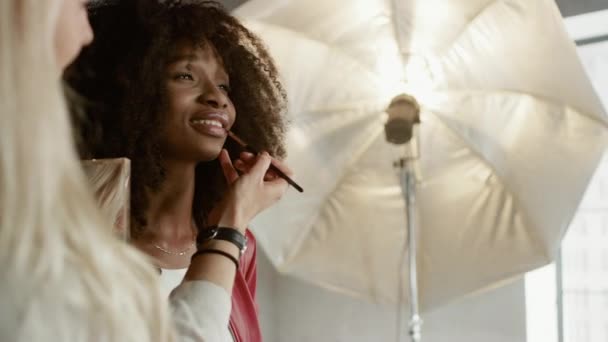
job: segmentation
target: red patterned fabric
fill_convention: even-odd
[[[254,235],[247,229],[248,248],[241,258],[239,270],[237,273],[233,289],[232,302],[232,309],[230,319],[230,328],[234,335],[236,342],[262,342],[262,337],[258,317],[258,309],[256,301],[257,270],[256,255],[256,243]]]

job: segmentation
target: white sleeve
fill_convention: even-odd
[[[207,281],[185,281],[174,289],[170,296],[170,303],[177,335],[177,341],[182,342],[210,342],[223,341],[228,329],[229,320],[231,308],[231,298],[228,292],[223,288],[217,285]]]

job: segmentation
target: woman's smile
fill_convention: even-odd
[[[225,138],[227,133],[226,130],[221,122],[215,119],[206,119],[196,118],[190,120],[190,125],[198,132],[202,134],[208,135],[220,138]]]

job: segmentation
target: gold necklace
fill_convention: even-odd
[[[162,252],[170,255],[181,256],[185,255],[188,252],[194,247],[196,246],[195,242],[193,241],[189,247],[181,251],[171,251],[164,248],[157,244],[153,244],[154,247]],[[197,239],[196,238],[196,234],[197,230],[196,225],[193,218],[192,223],[192,228],[191,226],[194,236],[194,240]]]
[[[176,251],[178,252],[168,250],[156,244],[153,244],[154,247],[165,253],[170,255],[183,256],[195,246],[195,245],[194,241],[187,249],[180,251]]]

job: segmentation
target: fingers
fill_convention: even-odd
[[[280,199],[286,190],[288,186],[287,181],[279,177],[276,173],[269,169],[271,162],[273,165],[275,160],[266,152],[264,152],[259,155],[255,164],[251,169],[251,173],[258,177],[264,174],[264,186],[265,190],[270,197],[275,200]],[[288,171],[292,171],[290,170],[287,168]]]
[[[246,160],[254,160],[256,156],[255,154],[248,152],[241,152],[239,156],[241,159]]]
[[[250,167],[249,165],[244,163],[242,159],[238,159],[233,162],[233,165],[235,169],[244,173],[246,173],[249,171]]]
[[[272,159],[272,164],[277,168],[283,172],[285,174],[290,177],[290,178],[294,176],[294,172],[282,161],[275,158]]]
[[[288,186],[287,181],[279,177],[271,170],[269,168],[273,159],[265,152],[264,152],[258,156],[256,163],[252,166],[248,175],[250,175],[256,179],[259,179],[263,177],[263,192],[265,193],[264,197],[273,203],[280,199],[285,192]]]
[[[272,181],[278,178],[279,177],[274,171],[270,170],[265,174],[264,179],[264,181]]]
[[[277,176],[276,173],[269,170],[272,162],[272,158],[268,153],[264,152],[256,156],[249,154],[241,155],[239,160],[234,161],[234,166],[230,161],[226,151],[222,151],[219,159],[226,175],[236,173],[235,168],[242,170],[246,170],[232,185],[225,198],[226,203],[225,208],[229,209],[233,207],[239,209],[234,212],[239,212],[238,219],[243,222],[248,222],[259,213],[276,203],[284,194],[288,186],[287,181]]]
[[[286,191],[289,185],[288,185],[287,181],[277,176],[274,179],[265,181],[264,185],[270,197],[275,200],[279,200],[283,195]]]
[[[248,173],[250,170],[253,163],[251,163],[247,164],[240,159],[237,159],[237,160],[233,162],[234,167],[239,171],[244,174]],[[278,176],[273,170],[269,169],[265,175],[264,177],[264,181],[270,181],[276,179]]]
[[[259,179],[263,179],[271,163],[271,157],[267,152],[263,152],[258,155],[255,164],[251,168],[249,172],[253,177]]]
[[[239,155],[239,159],[235,162],[235,166],[239,171],[244,172],[248,172],[250,167],[255,163],[256,159],[254,154],[247,152],[243,152]],[[277,168],[290,177],[294,177],[294,173],[284,162],[272,157],[271,163]],[[267,175],[264,180],[273,180],[279,176],[270,168]]]
[[[222,149],[218,158],[225,178],[228,184],[231,184],[238,179],[239,176],[230,159],[230,157],[226,149]]]
[[[244,173],[247,173],[256,161],[257,160],[255,155],[251,153],[247,152],[243,152],[239,154],[239,159],[235,160],[233,164],[236,169]]]

